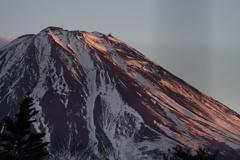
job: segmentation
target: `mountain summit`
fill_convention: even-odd
[[[68,145],[78,151],[91,147],[93,152],[97,155],[102,155],[107,152],[110,159],[153,159],[162,152],[178,144],[187,146],[191,148],[196,148],[201,145],[208,146],[213,149],[220,151],[220,158],[237,159],[240,155],[240,115],[186,83],[147,58],[136,50],[110,34],[106,35],[98,32],[70,31],[55,27],[48,27],[37,34],[21,36],[4,47],[0,49],[0,119],[8,115],[13,116],[17,111],[17,105],[28,91],[35,100],[35,106],[40,112],[34,125],[35,130],[46,133],[45,141],[51,141],[51,149],[58,150],[61,146]]]

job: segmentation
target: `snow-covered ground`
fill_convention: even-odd
[[[150,155],[155,149],[165,151],[178,143],[194,148],[203,143],[215,149],[227,148],[232,151],[224,154],[240,154],[240,115],[208,96],[195,89],[151,61],[133,48],[111,35],[106,35],[96,32],[67,31],[60,28],[54,28],[50,27],[41,31],[39,34],[20,37],[0,50],[0,104],[8,105],[12,102],[17,103],[17,97],[22,97],[29,89],[35,101],[35,106],[40,112],[34,127],[39,132],[46,131],[45,141],[57,140],[58,136],[71,134],[71,139],[79,139],[79,143],[84,141],[86,146],[92,145],[95,155],[101,155],[106,148],[111,150],[114,154],[108,155],[113,159],[117,157],[121,159],[149,159]],[[46,106],[46,100],[50,100],[51,106]],[[14,112],[13,106],[8,112]],[[58,121],[65,124],[58,125]],[[53,117],[49,116],[51,112]]]

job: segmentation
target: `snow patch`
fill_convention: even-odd
[[[42,111],[42,107],[40,106],[38,101],[35,101],[33,106],[31,107],[33,107],[38,111],[39,111],[37,115],[36,116],[36,122],[33,123],[33,125],[35,129],[38,133],[44,133],[46,134],[44,138],[45,143],[46,142],[50,142],[51,141],[51,137],[50,139],[51,135],[50,130],[48,126],[48,123],[46,123],[43,112]]]

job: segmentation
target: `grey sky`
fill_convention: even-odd
[[[12,40],[4,36],[0,35],[0,48],[4,46],[10,42]]]
[[[86,1],[72,0],[67,1],[53,0],[31,1],[33,0],[2,0],[0,3],[0,17],[1,21],[0,30],[0,34],[11,38],[25,34],[37,33],[44,28],[51,25],[60,27],[71,30],[98,31],[106,34],[110,33],[132,46],[151,59],[159,64],[163,67],[182,79],[231,108],[240,113],[240,102],[238,98],[240,94],[240,75],[238,69],[240,65],[238,61],[240,57],[240,21],[239,0],[139,0],[124,0],[120,1],[110,0],[97,1],[99,0]]]
[[[160,1],[158,6],[161,6],[159,10],[159,30],[160,43],[158,48],[159,52],[159,55],[155,54],[155,58],[159,63],[161,65],[176,75],[185,80],[197,88],[211,96],[226,105],[232,108],[240,113],[240,102],[237,97],[240,95],[240,86],[238,83],[240,80],[240,75],[238,70],[240,66],[238,61],[240,58],[240,19],[239,21],[240,14],[239,9],[240,1],[234,0],[216,0],[210,1],[206,0],[196,1],[188,0],[180,1],[171,0],[167,1]]]

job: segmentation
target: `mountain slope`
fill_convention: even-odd
[[[66,143],[79,150],[89,147],[93,148],[95,154],[100,155],[107,151],[111,159],[128,159],[132,158],[139,159],[151,159],[175,144],[182,144],[195,148],[202,144],[221,151],[222,157],[226,156],[231,159],[236,159],[240,154],[240,116],[235,112],[181,80],[147,58],[133,48],[111,35],[106,35],[96,32],[67,31],[56,27],[49,27],[34,35],[26,35],[18,38],[0,50],[0,118],[8,115],[14,115],[17,109],[15,105],[22,100],[26,92],[30,91],[35,100],[35,107],[42,112],[38,116],[38,122],[34,126],[37,131],[43,131],[47,133],[46,140],[51,142],[51,148],[56,149]]]

